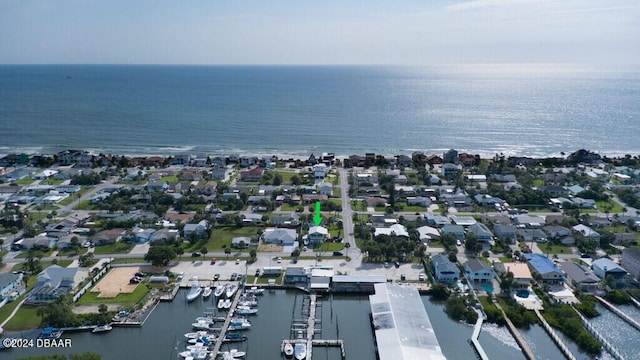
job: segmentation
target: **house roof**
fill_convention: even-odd
[[[419,234],[419,238],[422,240],[426,239],[439,238],[440,236],[440,232],[435,228],[428,226],[422,226],[416,229],[417,230]]]
[[[472,272],[477,272],[483,270],[489,269],[492,267],[491,266],[477,259],[471,259],[464,263],[464,265]]]
[[[566,261],[559,264],[560,268],[566,273],[567,277],[579,283],[585,284],[586,283],[597,283],[601,280],[588,269],[572,261]]]
[[[627,248],[622,251],[623,256],[625,256],[625,255],[637,260],[640,260],[640,248]]]
[[[607,258],[601,258],[592,262],[592,268],[598,268],[606,272],[607,273],[627,273],[627,271],[619,265]]]
[[[445,256],[443,255],[434,255],[436,256],[432,256],[431,260],[434,267],[437,271],[441,272],[446,271],[450,271],[455,273],[459,273],[459,271],[458,267]]]
[[[545,256],[541,254],[536,254],[530,253],[532,254],[523,254],[529,263],[538,273],[542,275],[550,273],[558,273],[562,275],[562,271],[558,268],[555,265],[550,259]]]
[[[514,275],[514,279],[533,279],[529,268],[526,263],[516,263],[510,262],[512,263],[505,263],[503,264],[505,271],[510,272]]]
[[[19,274],[5,273],[1,273],[0,276],[0,290],[3,289],[16,280],[21,276]]]
[[[588,237],[595,236],[599,236],[599,233],[587,226],[583,224],[579,224],[572,227],[574,231],[582,233],[583,235]]]
[[[310,228],[309,229],[309,234],[316,234],[316,233],[320,234],[324,236],[328,236],[329,232],[328,231],[325,227],[319,226],[314,226]]]
[[[73,284],[74,278],[79,268],[65,268],[58,265],[51,265],[38,274],[38,284],[41,286],[49,283],[52,288],[63,287],[73,287],[74,283]]]
[[[409,235],[406,229],[403,225],[399,224],[395,224],[387,228],[375,228],[375,231],[374,236],[383,235],[381,234],[388,235],[392,235],[392,233],[396,235],[396,236],[400,236],[409,237]]]
[[[267,240],[296,241],[297,237],[295,229],[273,228],[275,229],[266,229],[263,235],[263,239]]]

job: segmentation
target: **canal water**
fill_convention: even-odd
[[[596,308],[601,315],[597,317],[590,319],[591,324],[597,329],[599,333],[603,336],[627,359],[638,359],[640,355],[640,332],[603,306],[597,303]],[[629,304],[628,306],[617,306],[624,312],[635,320],[640,321],[640,311]]]
[[[160,303],[143,327],[125,328],[119,327],[108,333],[94,334],[89,332],[65,333],[62,337],[72,339],[72,347],[68,349],[12,349],[0,353],[0,358],[9,360],[23,357],[56,353],[65,354],[89,351],[101,354],[104,360],[137,359],[164,359],[175,360],[185,346],[183,333],[191,331],[191,323],[207,309],[215,306],[212,300],[187,303],[185,299],[186,290],[181,290],[173,303]],[[301,310],[304,294],[294,290],[271,290],[259,299],[259,311],[257,316],[251,316],[252,327],[247,332],[248,342],[225,344],[222,350],[234,348],[247,352],[247,360],[270,359],[283,359],[280,349],[281,340],[290,337],[290,329],[293,319],[302,319]],[[343,339],[348,360],[372,360],[376,358],[374,336],[370,324],[370,307],[367,295],[349,296],[321,297],[317,317],[321,318],[321,332],[315,338],[332,339]],[[472,326],[450,320],[445,313],[443,304],[430,301],[428,297],[423,297],[423,303],[427,311],[444,355],[449,359],[475,359],[474,350],[468,342],[473,330]],[[491,325],[485,325],[479,339],[482,346],[491,359],[525,359],[508,330]],[[541,327],[533,327],[528,331],[523,331],[523,335],[538,359],[562,359],[560,353]],[[313,360],[340,359],[340,353],[337,348],[313,347]],[[569,347],[580,360],[588,357],[579,353],[575,344],[568,342]],[[14,336],[35,337],[35,331],[9,335]],[[635,343],[636,355],[640,350]]]

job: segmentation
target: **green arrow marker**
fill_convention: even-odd
[[[319,226],[322,220],[322,218],[320,214],[321,204],[318,200],[316,203],[315,210],[315,214],[313,220],[316,226]]]

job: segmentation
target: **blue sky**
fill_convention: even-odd
[[[489,0],[461,1],[364,0],[316,1],[294,0],[192,0],[184,1],[146,0],[0,0],[0,63],[9,64],[97,63],[102,64],[389,64],[506,63],[537,62],[618,65],[640,65],[640,0]]]

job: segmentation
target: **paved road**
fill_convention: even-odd
[[[341,197],[342,203],[342,219],[344,239],[343,241],[350,244],[350,249],[353,253],[360,254],[360,250],[357,246],[355,239],[352,218],[354,212],[351,207],[351,200],[349,196],[348,171],[341,167],[338,171],[340,176]]]

